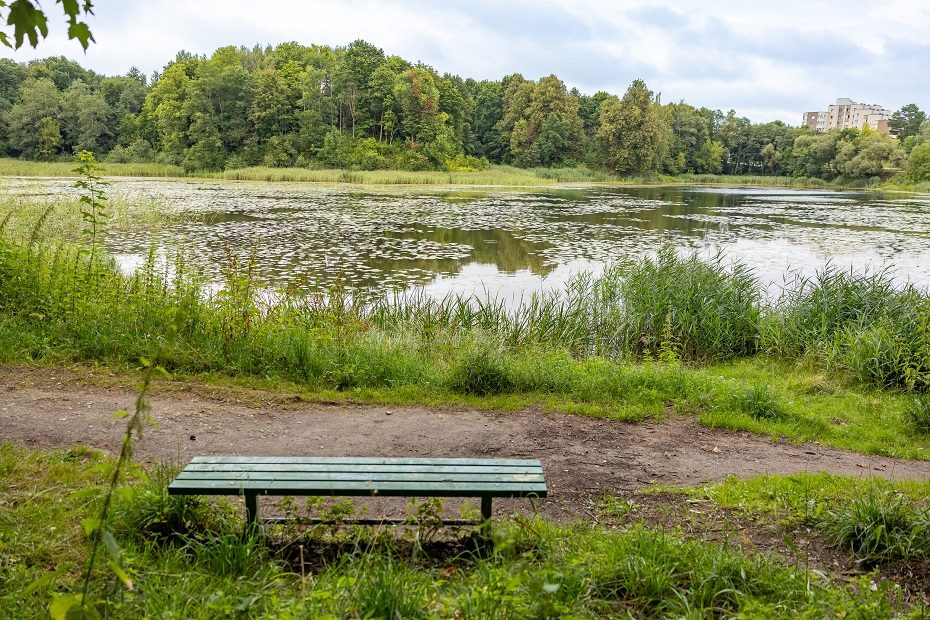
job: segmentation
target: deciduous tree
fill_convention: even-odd
[[[653,94],[642,80],[636,80],[629,87],[622,100],[615,97],[609,98],[602,103],[600,113],[600,123],[596,136],[599,151],[602,163],[612,170],[622,174],[649,172],[656,169],[657,159],[657,152],[662,130],[660,117]]]

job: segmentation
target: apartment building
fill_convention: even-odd
[[[855,102],[848,98],[838,98],[835,104],[829,105],[826,111],[806,112],[803,117],[802,124],[813,130],[821,132],[837,129],[855,128],[860,129],[867,126],[885,134],[889,133],[888,121],[893,113],[877,104],[864,104]]]

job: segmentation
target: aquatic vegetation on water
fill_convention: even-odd
[[[129,203],[137,220],[126,220],[114,209],[113,227],[105,239],[105,247],[127,273],[141,264],[153,243],[163,257],[179,251],[211,281],[221,283],[229,250],[244,262],[254,254],[258,280],[267,288],[299,287],[312,292],[324,292],[337,281],[378,294],[423,286],[427,295],[486,293],[509,299],[541,289],[560,289],[573,275],[653,252],[668,244],[708,259],[721,252],[752,269],[773,296],[789,268],[811,277],[830,255],[839,267],[895,264],[895,278],[930,284],[930,251],[926,243],[930,222],[925,216],[929,203],[926,197],[870,193],[773,189],[677,187],[629,188],[586,186],[516,190],[454,187],[408,188],[221,182],[201,180],[114,179],[109,191],[112,204]],[[73,190],[65,180],[5,180],[3,190],[23,208],[49,200],[64,201]],[[66,214],[62,209],[47,223],[57,227]],[[30,222],[29,213],[17,214],[15,219]]]

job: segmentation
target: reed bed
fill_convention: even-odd
[[[338,287],[319,297],[290,292],[263,296],[250,266],[230,260],[220,292],[210,295],[179,256],[169,268],[157,267],[153,251],[147,264],[128,279],[106,263],[90,265],[80,247],[63,242],[41,242],[46,211],[27,237],[21,229],[11,235],[9,216],[0,262],[6,276],[0,285],[4,321],[25,322],[24,332],[84,358],[131,359],[167,330],[175,315],[184,316],[183,343],[174,353],[174,365],[190,372],[270,373],[338,388],[418,382],[443,385],[457,364],[485,362],[488,370],[520,356],[557,353],[580,365],[598,359],[619,362],[656,360],[707,364],[766,353],[786,360],[810,356],[871,386],[920,391],[930,389],[930,298],[925,290],[894,284],[888,272],[863,273],[829,267],[812,278],[795,278],[776,302],[766,302],[762,286],[748,267],[716,257],[706,261],[665,248],[656,255],[613,265],[602,276],[579,275],[562,290],[532,294],[513,308],[499,299],[478,296],[434,298],[398,294],[370,300]],[[41,358],[48,353],[28,345],[28,336],[18,352],[0,349],[0,358]],[[473,353],[467,360],[458,354],[463,349]]]
[[[0,176],[17,177],[74,177],[78,176],[74,171],[76,164],[72,161],[40,162],[10,158],[0,158]],[[184,176],[183,169],[178,166],[151,162],[141,163],[117,163],[110,162],[101,164],[104,175],[122,177],[179,177]]]
[[[618,178],[584,168],[538,169],[523,169],[510,166],[496,165],[486,170],[470,171],[419,171],[385,170],[363,171],[328,169],[250,167],[227,170],[220,173],[206,173],[202,176],[232,180],[304,182],[391,185],[465,185],[488,186],[536,186],[570,182],[601,182]]]

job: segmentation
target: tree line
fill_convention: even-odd
[[[682,173],[784,175],[837,179],[884,177],[904,169],[916,180],[930,180],[930,124],[916,104],[905,106],[892,118],[893,137],[868,130],[845,130],[820,134],[779,121],[756,123],[730,112],[695,107],[683,102],[665,104],[639,79],[621,96],[599,91],[591,96],[569,88],[554,74],[534,81],[515,73],[496,80],[466,79],[391,55],[360,39],[343,47],[286,43],[273,47],[222,47],[208,57],[183,52],[150,79],[134,68],[124,76],[105,77],[61,56],[22,64],[0,59],[0,154],[46,161],[88,149],[112,162],[165,162],[193,171],[256,166],[470,170],[497,163],[526,167],[590,166],[621,174]]]

